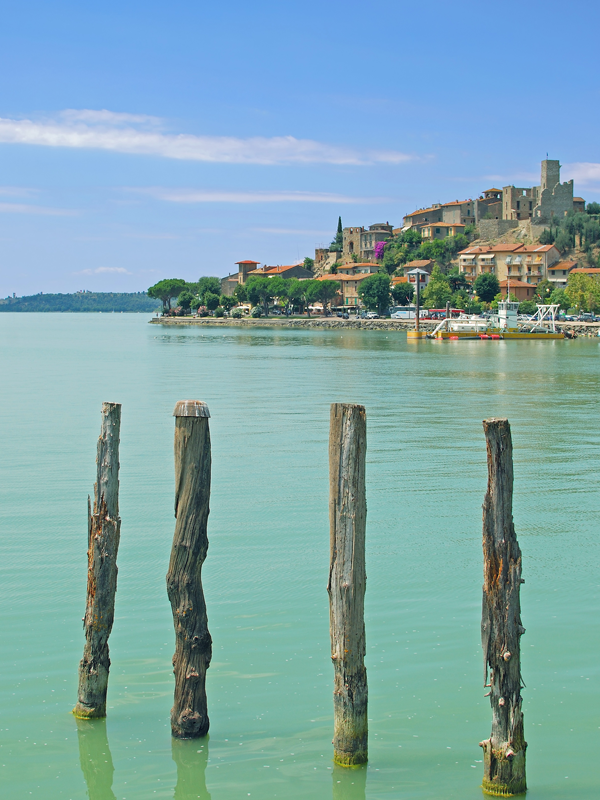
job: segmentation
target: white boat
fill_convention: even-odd
[[[462,314],[458,318],[442,320],[432,333],[428,334],[428,338],[441,339],[563,339],[566,335],[556,327],[556,319],[559,308],[559,304],[538,305],[536,313],[530,316],[518,315],[519,302],[499,301],[497,313],[486,319],[478,316]]]

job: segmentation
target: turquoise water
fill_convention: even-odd
[[[407,342],[404,333],[302,330],[174,330],[148,325],[143,315],[1,315],[0,601],[1,651],[0,785],[6,798],[234,800],[284,798],[348,800],[480,798],[482,769],[479,741],[489,735],[492,715],[484,695],[479,634],[481,591],[481,506],[487,480],[482,418],[494,415],[510,418],[515,448],[515,525],[523,552],[524,702],[530,799],[594,798],[600,784],[600,591],[600,492],[599,339],[568,342]],[[367,667],[369,680],[370,760],[367,770],[332,768],[332,673],[328,639],[327,438],[331,401],[364,402],[368,417]],[[207,683],[211,728],[208,740],[171,743],[169,722],[174,636],[164,580],[173,531],[173,406],[186,397],[209,403],[213,454],[213,488],[204,581],[214,653]],[[86,583],[86,502],[94,481],[101,401],[122,402],[121,477],[122,533],[107,722],[77,723],[70,713],[75,702]]]

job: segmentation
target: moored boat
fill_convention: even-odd
[[[500,301],[497,313],[488,318],[471,315],[462,314],[457,318],[443,320],[427,337],[440,340],[449,339],[479,339],[488,340],[511,339],[565,339],[565,334],[555,326],[559,304],[538,305],[536,313],[531,316],[518,316],[519,302]]]

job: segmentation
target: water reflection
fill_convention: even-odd
[[[332,772],[332,800],[366,800],[367,765],[353,768],[342,767],[335,765]]]
[[[114,768],[106,731],[106,719],[86,720],[76,719],[79,751],[81,769],[87,786],[87,794],[90,800],[117,800],[112,790]]]
[[[177,767],[177,781],[174,794],[174,800],[211,800],[211,796],[206,787],[205,772],[208,760],[208,745],[209,737],[207,736],[201,739],[189,740],[172,739],[172,757]]]

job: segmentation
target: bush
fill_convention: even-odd
[[[207,317],[208,315],[208,311],[206,307],[202,306],[198,308],[198,313],[197,311],[198,316],[203,317]]]
[[[260,318],[262,315],[262,310],[259,306],[255,306],[252,310],[250,315],[254,318]]]
[[[231,317],[235,319],[239,319],[242,318],[242,313],[240,309],[234,309],[231,313]]]
[[[222,306],[218,306],[215,310],[214,312],[214,316],[220,318],[224,317],[224,310]]]

